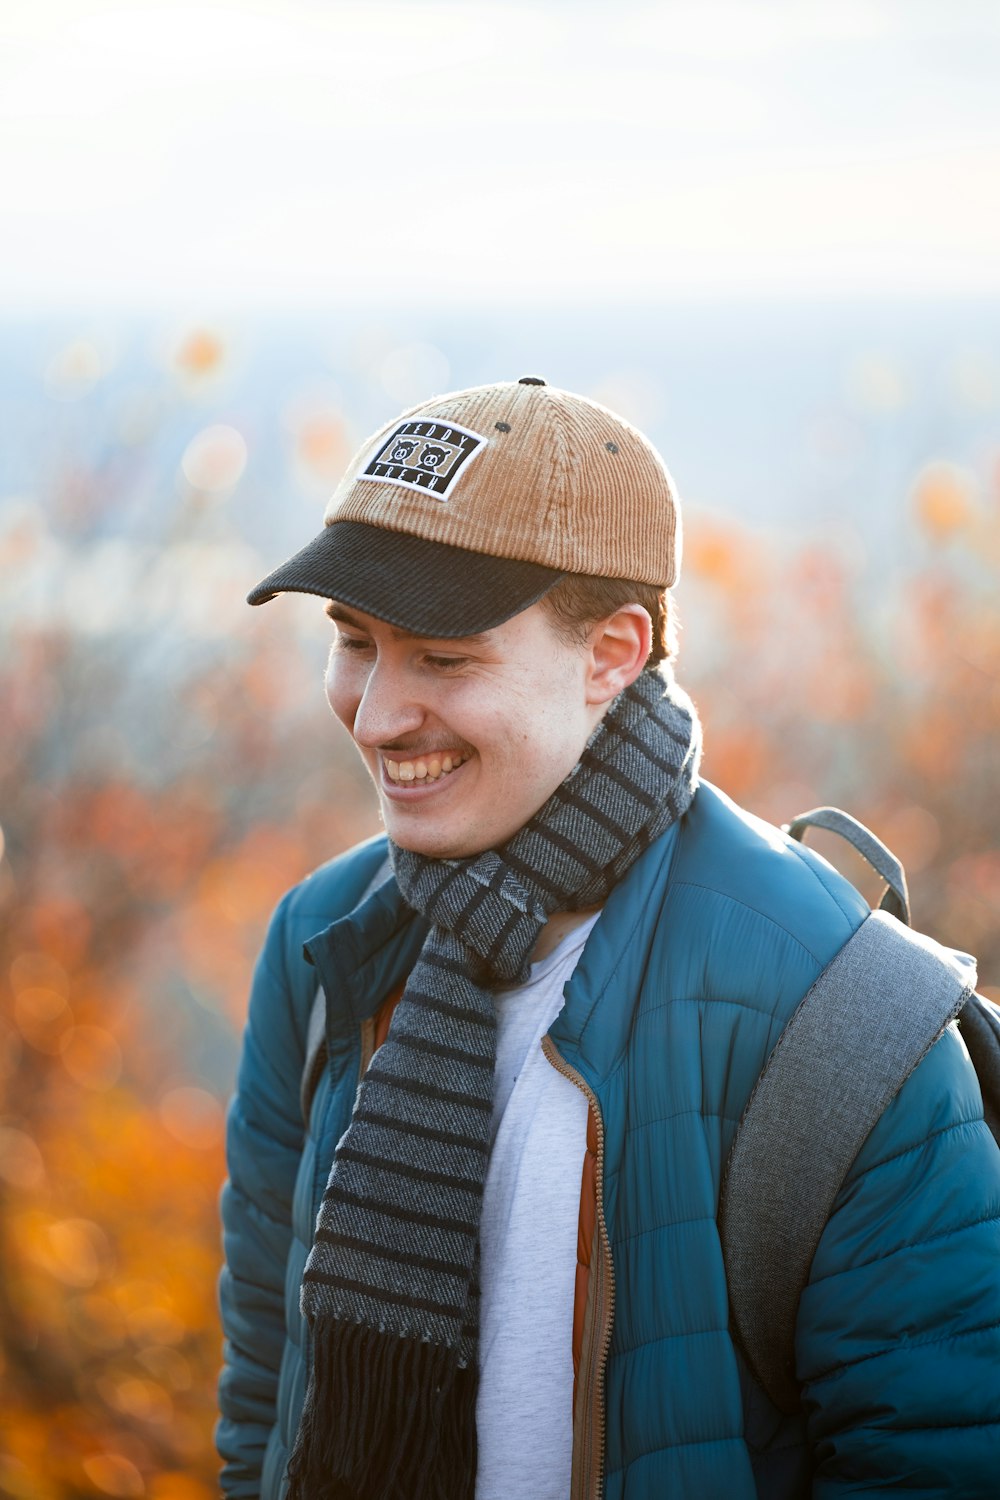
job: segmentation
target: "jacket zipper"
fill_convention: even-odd
[[[597,1153],[595,1179],[597,1256],[592,1258],[590,1273],[595,1279],[594,1305],[596,1312],[588,1350],[582,1351],[581,1364],[582,1396],[577,1408],[585,1415],[583,1432],[574,1431],[571,1500],[600,1500],[604,1482],[604,1456],[606,1429],[605,1374],[614,1321],[615,1295],[614,1271],[603,1204],[604,1124],[596,1096],[579,1073],[566,1064],[548,1034],[541,1043],[544,1055],[553,1067],[583,1092],[594,1115],[597,1139]]]

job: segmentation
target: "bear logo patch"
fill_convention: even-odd
[[[461,426],[434,419],[404,421],[384,440],[358,477],[401,486],[427,493],[441,500],[447,499],[465,467],[488,443],[488,439]]]

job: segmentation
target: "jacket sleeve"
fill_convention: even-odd
[[[276,1396],[285,1336],[284,1281],[291,1236],[292,1197],[304,1134],[299,1095],[304,1058],[304,1026],[288,975],[287,896],[275,913],[254,976],[236,1088],[227,1123],[228,1180],[222,1192],[222,1213],[225,1262],[220,1281],[220,1302],[225,1340],[224,1365],[219,1384],[220,1419],[216,1431],[217,1447],[224,1463],[221,1479],[223,1494],[242,1500],[259,1496],[264,1453],[276,1416]]]
[[[796,1351],[814,1457],[813,1500],[838,1500],[841,1496],[960,1495],[969,1500],[996,1495],[1000,1438],[1000,1151],[984,1122],[979,1084],[955,1027],[951,1025],[930,1050],[871,1133],[844,1184],[817,1251],[799,1312]]]

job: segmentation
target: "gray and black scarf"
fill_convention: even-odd
[[[598,906],[648,846],[687,809],[697,782],[701,737],[695,708],[669,676],[644,672],[611,706],[573,771],[537,813],[502,848],[459,860],[436,860],[390,846],[395,875],[405,900],[428,919],[431,927],[389,1028],[361,1083],[351,1125],[338,1145],[303,1280],[302,1305],[313,1335],[313,1373],[289,1468],[290,1500],[471,1500],[475,1488],[479,1304],[479,1225],[489,1151],[496,1040],[492,985],[526,980],[530,956],[549,913]]]

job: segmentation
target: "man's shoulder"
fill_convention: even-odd
[[[858,890],[827,862],[776,827],[746,811],[708,782],[701,783],[682,825],[670,872],[672,902],[682,904],[689,919],[700,919],[714,935],[723,927],[743,944],[754,934],[769,933],[775,941],[796,943],[823,966],[850,937],[870,910]]]

